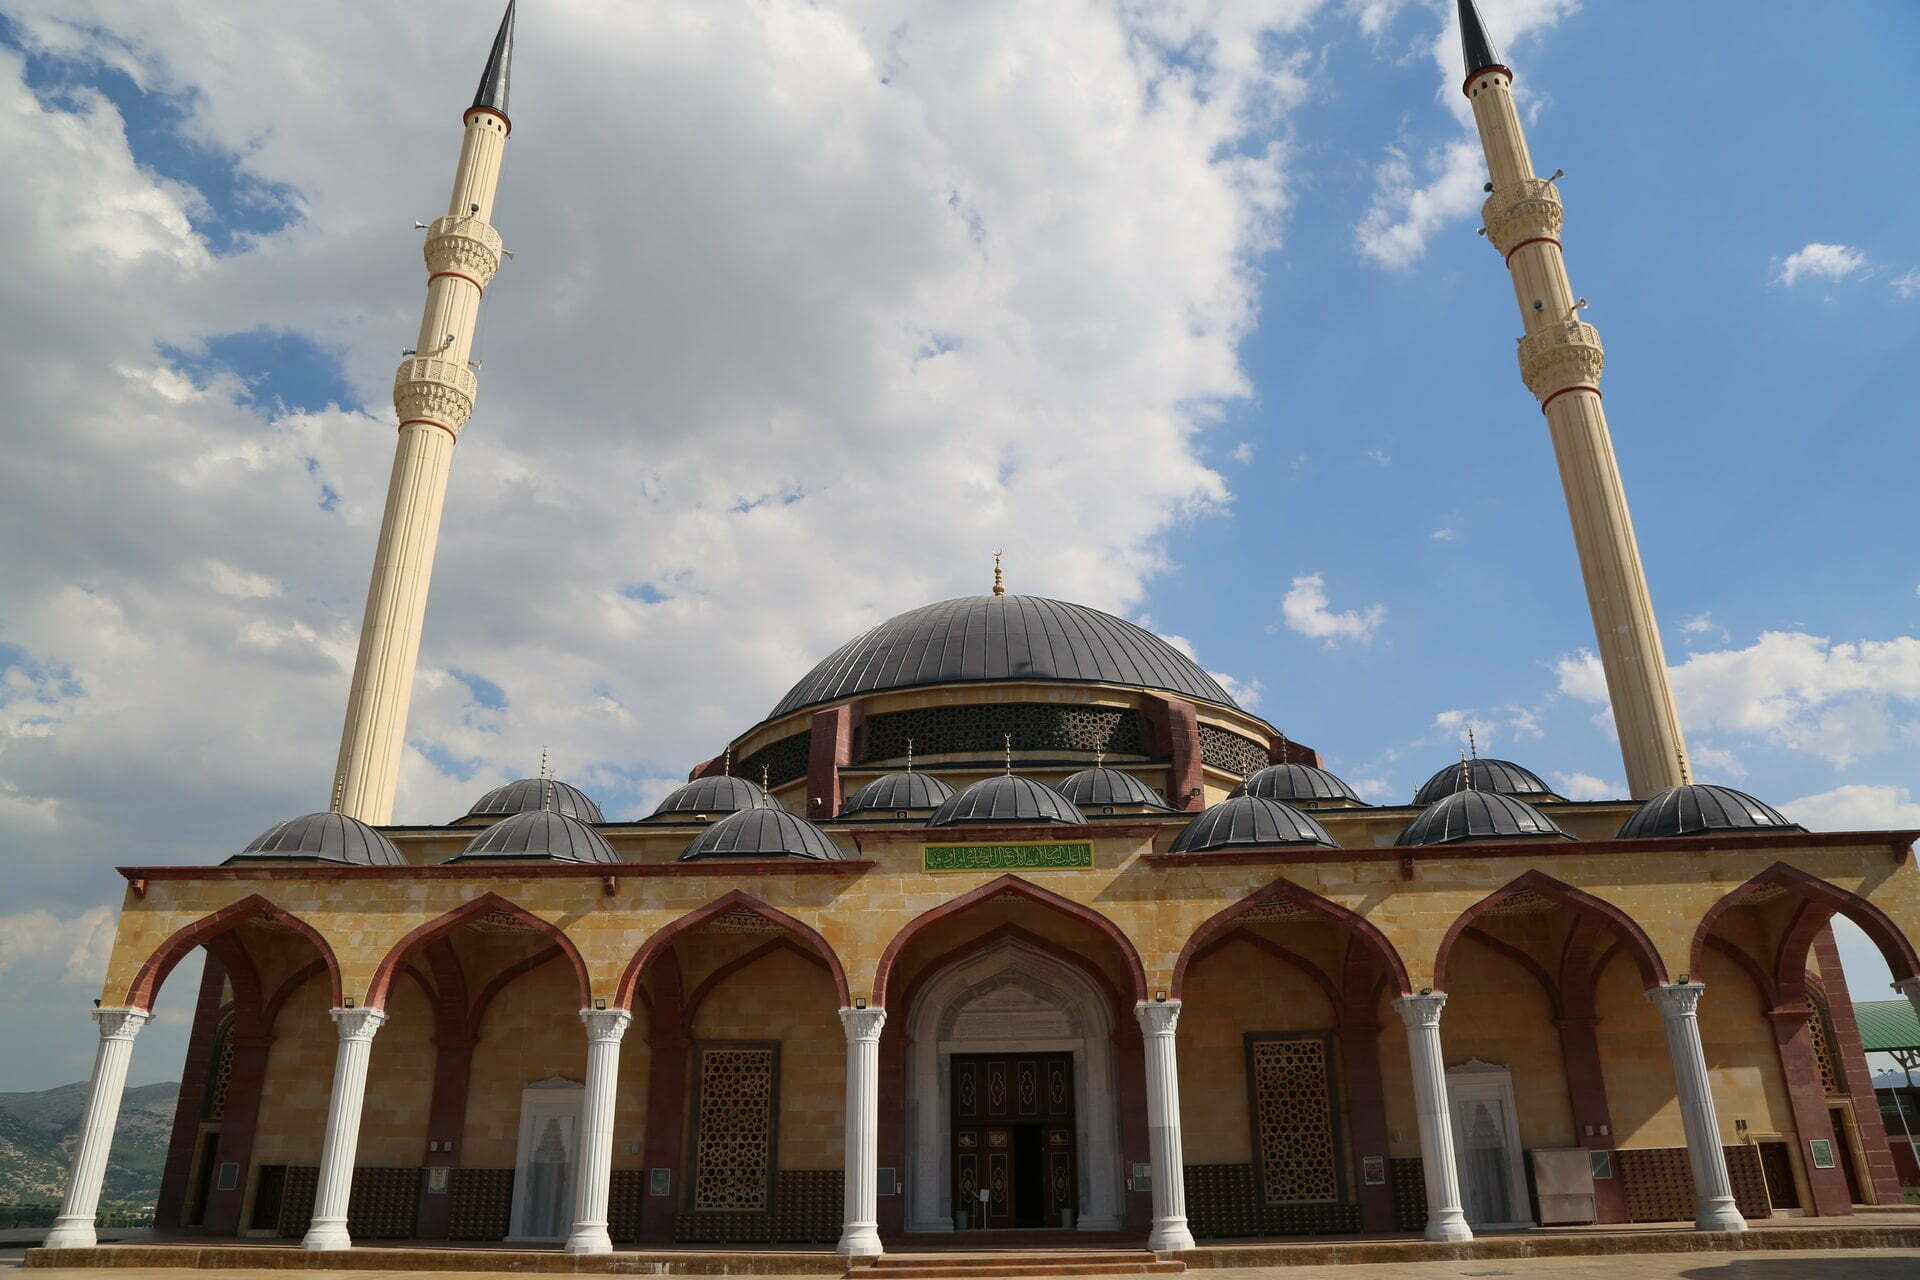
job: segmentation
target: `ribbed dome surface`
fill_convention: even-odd
[[[1396,846],[1426,846],[1463,842],[1517,838],[1546,838],[1573,839],[1553,821],[1520,799],[1494,792],[1458,791],[1427,806],[1398,837]]]
[[[724,857],[789,857],[820,861],[845,860],[845,855],[824,832],[803,818],[779,808],[756,808],[738,811],[716,822],[690,842],[679,860],[688,861]]]
[[[897,772],[874,779],[859,789],[843,805],[842,814],[870,811],[930,810],[936,808],[955,794],[954,788],[940,778],[923,773]]]
[[[702,814],[724,813],[761,807],[779,808],[777,802],[757,784],[742,778],[725,775],[713,775],[687,783],[669,794],[650,816],[654,818],[688,818]]]
[[[1745,793],[1723,786],[1695,784],[1669,788],[1646,800],[1622,826],[1617,837],[1623,839],[1673,837],[1737,830],[1803,830],[1775,809]]]
[[[1194,818],[1178,834],[1170,847],[1171,852],[1199,852],[1232,847],[1286,845],[1314,845],[1338,847],[1328,832],[1315,819],[1287,804],[1254,796],[1238,796],[1213,805]]]
[[[1027,822],[1052,822],[1078,825],[1086,820],[1070,800],[1052,788],[1027,778],[1011,775],[995,775],[974,782],[943,803],[930,818],[929,825],[938,826],[960,823],[998,822],[1012,824]]]
[[[1097,767],[1075,773],[1062,782],[1058,791],[1082,811],[1104,807],[1142,805],[1166,808],[1163,797],[1131,774],[1119,769]]]
[[[1255,772],[1230,794],[1235,797],[1246,795],[1286,803],[1340,801],[1364,803],[1344,780],[1326,771],[1312,766],[1296,763],[1282,763],[1268,766]]]
[[[514,814],[494,824],[474,837],[455,860],[487,858],[545,858],[574,862],[616,863],[620,860],[611,845],[599,834],[575,818],[547,810],[532,810]]]
[[[532,810],[547,809],[584,822],[597,823],[606,821],[598,805],[577,788],[559,780],[530,778],[517,780],[495,788],[484,795],[471,807],[466,816],[473,817],[514,814]]]
[[[770,713],[769,720],[808,706],[870,691],[969,681],[1023,680],[1097,682],[1165,690],[1212,703],[1234,706],[1232,698],[1205,671],[1162,639],[1133,624],[1084,606],[1029,595],[961,597],[921,607],[886,621],[837,649],[797,683]]]
[[[1526,800],[1552,798],[1554,794],[1544,781],[1532,771],[1511,762],[1497,759],[1473,759],[1466,762],[1466,770],[1472,780],[1471,790],[1514,796]],[[1436,773],[1419,788],[1413,800],[1416,805],[1428,805],[1464,789],[1461,764],[1450,764]]]
[[[358,865],[404,865],[403,857],[393,843],[369,825],[337,812],[318,812],[286,820],[265,831],[228,862],[250,859],[311,859]]]

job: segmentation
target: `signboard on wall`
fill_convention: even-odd
[[[1090,841],[1018,844],[928,844],[923,846],[923,870],[933,872],[1018,871],[1091,868],[1093,864],[1093,849]]]

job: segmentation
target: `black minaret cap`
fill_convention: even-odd
[[[514,34],[515,0],[509,0],[471,108],[486,108],[507,118]]]
[[[1486,32],[1473,0],[1458,0],[1458,8],[1466,76],[1470,78],[1482,71],[1492,67],[1504,67]]]

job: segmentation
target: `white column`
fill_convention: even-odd
[[[372,1038],[388,1018],[383,1010],[338,1008],[330,1010],[339,1038],[313,1212],[302,1246],[308,1250],[337,1250],[351,1247],[347,1221]]]
[[[1697,1018],[1697,1006],[1704,984],[1685,983],[1653,988],[1646,993],[1663,1018],[1697,1197],[1696,1229],[1704,1231],[1744,1231],[1748,1227],[1735,1204],[1710,1087]]]
[[[885,1251],[877,1230],[877,1195],[879,1040],[887,1017],[884,1008],[841,1008],[839,1012],[847,1039],[845,1129],[843,1233],[837,1245],[837,1254],[850,1257],[878,1256]]]
[[[1447,998],[1443,992],[1401,996],[1394,1003],[1406,1026],[1420,1140],[1420,1148],[1428,1208],[1425,1238],[1434,1241],[1465,1241],[1474,1238],[1463,1213],[1439,1025],[1441,1013]]]
[[[1182,1004],[1178,999],[1136,1003],[1136,1014],[1143,1033],[1145,1084],[1148,1106],[1153,1208],[1154,1217],[1148,1247],[1155,1252],[1189,1250],[1195,1246],[1185,1213],[1184,1162],[1175,1033]]]
[[[148,1011],[132,1008],[95,1008],[92,1012],[98,1024],[99,1038],[88,1096],[63,1205],[43,1246],[47,1248],[91,1248],[97,1243],[94,1224],[135,1037],[151,1016]]]
[[[628,1011],[582,1009],[579,1014],[587,1029],[589,1040],[583,1104],[578,1135],[578,1168],[575,1183],[575,1205],[572,1229],[564,1247],[569,1254],[605,1254],[613,1252],[608,1229],[608,1205],[620,1045],[632,1018]]]

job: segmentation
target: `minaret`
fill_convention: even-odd
[[[1576,316],[1586,302],[1574,296],[1561,253],[1562,206],[1553,178],[1536,178],[1512,93],[1512,72],[1499,61],[1471,0],[1458,0],[1468,95],[1492,178],[1483,210],[1485,236],[1507,261],[1525,330],[1517,351],[1523,380],[1540,401],[1554,444],[1631,792],[1638,799],[1689,780],[1686,750],[1670,687],[1662,646],[1598,387],[1605,360],[1598,332]]]
[[[489,223],[510,123],[507,112],[515,10],[509,1],[471,108],[464,113],[465,133],[447,213],[426,228],[427,293],[418,341],[396,372],[393,397],[400,430],[354,671],[336,771],[334,809],[374,825],[390,822],[430,581],[454,445],[473,408],[477,382],[469,362],[481,296],[501,261],[502,237]]]

